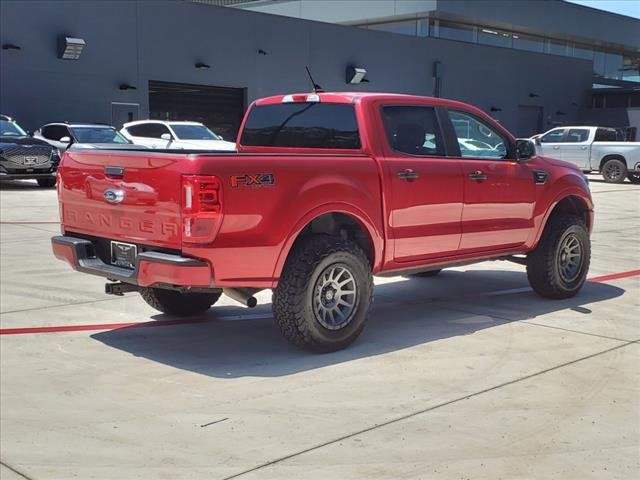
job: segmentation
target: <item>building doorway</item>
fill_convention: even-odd
[[[121,129],[123,124],[129,122],[134,121],[139,119],[139,104],[133,103],[111,102],[111,125],[117,129]]]
[[[543,108],[540,106],[536,106],[518,105],[518,112],[516,136],[523,138],[527,138],[543,132]]]
[[[235,141],[243,116],[245,108],[245,89],[156,81],[149,81],[149,111],[151,119],[201,122],[226,140]]]

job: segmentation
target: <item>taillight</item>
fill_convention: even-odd
[[[182,180],[182,185],[183,241],[187,243],[212,243],[220,228],[222,217],[222,193],[220,180],[216,176],[196,175],[183,175]]]

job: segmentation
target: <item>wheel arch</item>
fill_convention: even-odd
[[[319,207],[306,214],[303,218],[298,221],[285,242],[277,260],[274,272],[274,278],[279,279],[285,263],[295,245],[314,234],[328,234],[342,237],[353,241],[361,247],[369,259],[374,273],[382,262],[384,241],[382,237],[366,214],[355,207],[347,204],[333,204]]]
[[[552,217],[566,213],[576,215],[582,218],[590,233],[593,227],[593,205],[591,201],[576,191],[568,191],[558,196],[556,200],[551,205],[537,233],[533,247],[537,246],[547,225]]]
[[[599,171],[601,171],[605,163],[610,160],[619,160],[623,162],[628,169],[628,166],[626,162],[626,158],[622,155],[617,153],[611,153],[613,154],[608,154],[604,156],[603,157],[600,161],[599,167]]]

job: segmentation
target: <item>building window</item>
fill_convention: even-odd
[[[568,54],[569,47],[567,43],[553,40],[549,40],[548,53],[559,55],[567,56]]]
[[[640,57],[631,57],[627,56],[623,58],[622,71],[622,79],[628,81],[640,82]]]
[[[412,36],[416,36],[417,32],[416,25],[417,24],[416,20],[409,20],[405,21],[391,22],[375,24],[368,25],[368,29],[408,35]]]
[[[588,60],[593,60],[594,56],[594,53],[592,49],[585,47],[574,45],[573,50],[573,56],[577,58],[580,58]]]
[[[474,27],[472,27],[467,25],[440,21],[439,23],[438,36],[441,38],[469,42],[474,42]]]
[[[422,19],[418,19],[417,24],[417,32],[418,36],[422,37],[426,37],[429,36],[429,20],[428,18],[424,18]]]
[[[512,37],[511,33],[487,28],[480,28],[478,34],[478,42],[482,44],[504,47],[508,48],[512,46]]]
[[[601,51],[594,51],[594,58],[593,69],[595,74],[600,76],[604,76],[605,72],[605,53]]]
[[[620,79],[622,71],[623,65],[623,60],[621,55],[613,53],[605,53],[605,69],[604,76],[607,78],[616,79]]]
[[[517,49],[530,51],[535,52],[544,52],[544,38],[538,37],[517,33],[512,34],[513,42],[513,48]]]

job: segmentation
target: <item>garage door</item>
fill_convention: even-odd
[[[245,89],[158,81],[149,81],[149,102],[150,118],[165,120],[195,121],[203,123],[226,140],[234,141],[244,114],[245,104]]]

